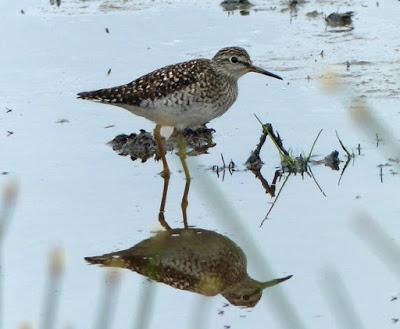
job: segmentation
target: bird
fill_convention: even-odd
[[[114,87],[78,93],[78,98],[117,106],[125,109],[136,115],[143,117],[155,123],[154,135],[163,166],[162,177],[169,179],[170,173],[160,132],[163,126],[174,127],[179,133],[179,149],[178,153],[184,172],[186,180],[190,184],[190,174],[186,161],[185,144],[182,131],[186,128],[197,128],[222,115],[230,108],[237,98],[238,94],[238,79],[247,73],[254,72],[282,80],[281,77],[262,68],[254,65],[247,51],[240,47],[227,47],[219,50],[212,59],[200,58],[166,66],[144,75],[129,83]],[[183,195],[181,204],[182,212],[185,218],[188,203],[187,196]]]
[[[232,305],[247,307],[254,307],[261,298],[263,290],[276,285],[291,278],[291,275],[285,277],[262,282],[253,279],[248,275],[246,255],[238,245],[227,237],[213,231],[199,228],[181,228],[158,232],[155,236],[144,240],[129,249],[92,257],[84,257],[89,264],[95,264],[107,267],[116,267],[129,269],[145,276],[152,280],[163,283],[178,289],[194,292],[206,296],[214,296],[220,294],[226,298]]]

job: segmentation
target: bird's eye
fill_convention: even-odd
[[[237,57],[234,56],[230,58],[230,61],[233,63],[238,63],[238,61],[239,61]]]

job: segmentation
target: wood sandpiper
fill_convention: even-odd
[[[169,169],[160,133],[161,126],[169,126],[181,131],[186,128],[196,128],[225,113],[235,101],[238,95],[238,79],[245,74],[251,72],[259,73],[278,79],[282,78],[257,66],[253,65],[249,55],[245,49],[238,47],[229,47],[219,50],[211,60],[202,58],[192,60],[164,67],[147,74],[127,84],[115,87],[79,93],[78,97],[84,99],[117,106],[150,120],[156,124],[154,135],[163,165],[162,177],[169,180]],[[186,161],[184,138],[181,133],[181,140],[178,154],[182,164],[187,182],[190,182],[190,176]],[[183,196],[181,207],[185,218],[187,205],[187,195]]]

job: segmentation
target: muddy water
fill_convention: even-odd
[[[284,77],[283,82],[253,75],[244,76],[240,82],[240,96],[229,112],[209,125],[216,130],[213,138],[216,144],[208,154],[189,159],[192,177],[188,214],[190,224],[224,234],[241,246],[248,258],[249,274],[262,281],[293,274],[293,278],[280,286],[267,291],[258,305],[251,310],[226,306],[223,297],[208,298],[205,307],[196,295],[157,283],[150,327],[194,327],[196,315],[206,322],[200,327],[219,328],[225,327],[274,328],[285,327],[274,302],[284,293],[307,328],[337,328],[323,283],[331,277],[324,272],[328,266],[339,273],[366,328],[389,328],[400,313],[397,301],[390,299],[398,294],[398,277],[369,249],[355,228],[354,219],[367,213],[378,222],[394,242],[398,241],[400,207],[396,201],[399,182],[397,159],[398,155],[386,148],[390,141],[376,135],[373,127],[367,135],[348,116],[348,105],[353,97],[362,96],[382,124],[397,133],[399,121],[399,1],[342,1],[332,5],[321,1],[301,3],[291,9],[286,2],[255,2],[252,8],[227,11],[216,2],[166,1],[69,1],[53,7],[46,1],[20,1],[1,3],[1,48],[0,111],[2,163],[0,168],[2,185],[11,177],[18,180],[20,187],[18,206],[6,239],[4,267],[4,328],[15,328],[25,321],[37,326],[40,320],[49,251],[55,247],[62,247],[66,254],[64,281],[60,290],[53,292],[61,298],[57,327],[87,328],[94,325],[98,315],[105,270],[85,264],[83,257],[127,248],[148,237],[159,227],[157,216],[162,189],[161,164],[152,160],[142,163],[117,155],[106,143],[118,135],[153,129],[152,124],[121,110],[75,99],[76,92],[121,84],[160,66],[200,56],[210,57],[222,46],[237,45],[246,47],[256,63]],[[326,196],[322,195],[311,177],[298,175],[289,177],[266,223],[259,227],[273,201],[253,174],[245,169],[244,163],[258,142],[261,132],[253,112],[264,122],[271,122],[293,154],[308,153],[319,130],[324,130],[313,151],[320,158],[337,149],[342,160],[347,159],[335,135],[336,129],[344,144],[356,154],[338,185],[340,171],[333,171],[322,165],[311,168]],[[137,308],[142,302],[143,278],[124,270],[116,301],[112,328],[130,328],[137,318]],[[174,227],[181,227],[180,200],[185,183],[176,155],[168,154],[172,172],[165,219]],[[336,28],[326,27],[323,16],[339,9],[355,12],[352,27]],[[275,150],[268,141],[260,154],[265,164],[261,172],[270,183],[280,159]],[[341,89],[334,93],[325,93],[320,78],[334,72],[340,77]],[[227,162],[232,159],[239,170],[219,177],[208,168],[221,164],[221,152]],[[270,274],[258,261],[260,254],[274,271]],[[244,231],[238,230],[232,223],[238,216]],[[211,202],[219,197],[220,192],[229,203]],[[315,10],[322,15],[306,15]]]

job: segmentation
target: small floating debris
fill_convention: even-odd
[[[67,119],[63,118],[58,120],[57,119],[56,123],[61,124],[67,123],[71,122]]]
[[[223,155],[221,152],[221,154],[222,166],[214,165],[210,168],[217,176],[219,178],[222,172],[222,181],[224,181],[226,172],[227,170],[232,177],[233,173],[233,172],[237,171],[235,162],[231,159],[227,166]]]
[[[60,7],[61,5],[61,0],[50,0],[50,5],[57,5],[57,7]]]
[[[347,11],[349,12],[341,13],[335,12],[325,17],[325,20],[328,25],[332,27],[336,27],[347,26],[352,24],[352,17],[354,16],[354,12],[352,11]]]
[[[231,12],[236,10],[240,10],[241,14],[244,15],[248,15],[249,13],[247,10],[254,5],[247,0],[225,0],[220,3],[220,4],[224,9],[226,11]]]
[[[311,11],[307,13],[306,12],[306,17],[311,18],[316,18],[320,16],[322,16],[322,12],[319,12],[316,10],[312,11]]]
[[[222,1],[220,5],[222,6],[227,5],[253,5],[247,0],[225,0],[223,1]]]

